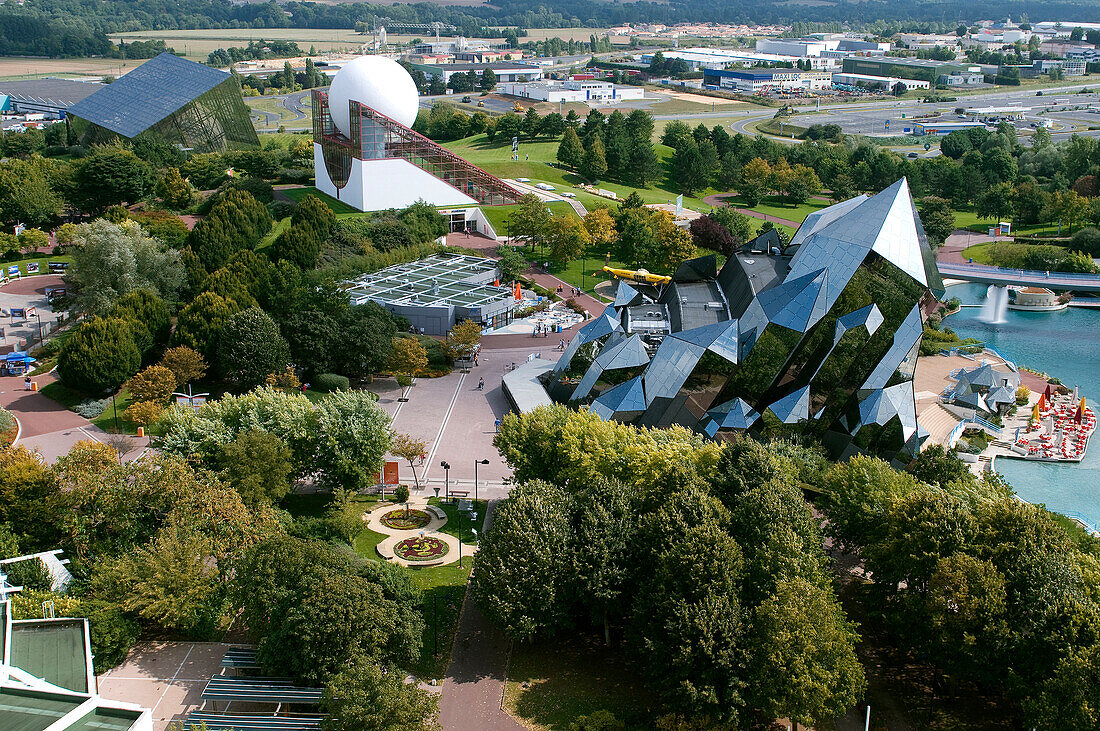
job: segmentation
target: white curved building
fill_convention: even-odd
[[[407,71],[395,61],[381,56],[364,56],[351,61],[337,73],[329,90],[313,90],[313,115],[316,188],[362,211],[401,208],[423,199],[436,206],[495,205],[516,203],[520,194],[511,187],[411,129],[420,106],[416,86]]]

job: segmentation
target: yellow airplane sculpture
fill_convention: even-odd
[[[648,284],[666,284],[671,282],[671,277],[662,275],[651,274],[645,269],[634,270],[616,269],[605,265],[602,270],[620,279],[625,280]]]

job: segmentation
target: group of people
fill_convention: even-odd
[[[581,294],[581,289],[574,287],[570,287],[570,295],[575,298]],[[565,285],[559,284],[556,288],[556,294],[560,296],[565,292]]]
[[[548,337],[548,336],[552,329],[550,325],[542,323],[536,323],[531,337]]]

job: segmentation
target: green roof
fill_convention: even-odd
[[[76,692],[90,693],[88,677],[89,673],[84,634],[86,625],[83,619],[67,620],[19,621],[12,623],[11,653],[10,664],[57,686]]]
[[[0,692],[0,714],[3,718],[3,731],[43,731],[62,717],[80,705],[84,698],[63,698],[58,695],[26,690],[3,688]]]

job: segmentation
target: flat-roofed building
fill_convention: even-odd
[[[987,127],[986,123],[975,121],[951,121],[949,122],[914,122],[913,127],[913,134],[917,136],[928,135],[945,135],[956,131]]]
[[[832,75],[833,84],[839,85],[856,86],[868,88],[880,88],[886,91],[892,91],[899,83],[903,85],[907,91],[919,89],[930,89],[931,85],[929,81],[910,79],[904,79],[896,77],[888,77],[860,74],[839,72]]]
[[[547,80],[540,82],[498,84],[497,91],[506,95],[556,103],[578,102],[583,103],[615,103],[627,100],[638,100],[644,98],[644,88],[635,86],[623,86],[604,81],[578,79],[561,82]]]
[[[3,106],[2,111],[15,114],[43,114],[56,118],[64,117],[68,109],[83,99],[103,88],[104,84],[97,82],[89,82],[52,78],[9,81],[0,81],[0,95],[4,95],[7,99]]]
[[[772,90],[791,89],[811,90],[828,88],[832,83],[832,74],[826,72],[804,71],[788,69],[706,69],[704,72],[703,83],[706,88],[734,90],[745,93],[754,93]]]
[[[457,73],[463,73],[476,72],[479,76],[487,69],[493,70],[498,82],[524,82],[537,81],[543,78],[543,70],[537,66],[510,62],[498,62],[496,63],[478,63],[412,64],[414,70],[419,70],[428,75],[440,78],[445,84],[450,82],[451,77]]]
[[[412,326],[429,335],[445,335],[458,321],[471,320],[487,328],[500,328],[510,323],[517,303],[512,289],[501,284],[496,263],[486,258],[453,254],[439,254],[412,262],[393,266],[371,274],[366,274],[344,283],[354,305],[374,301],[394,314],[406,318]]]

